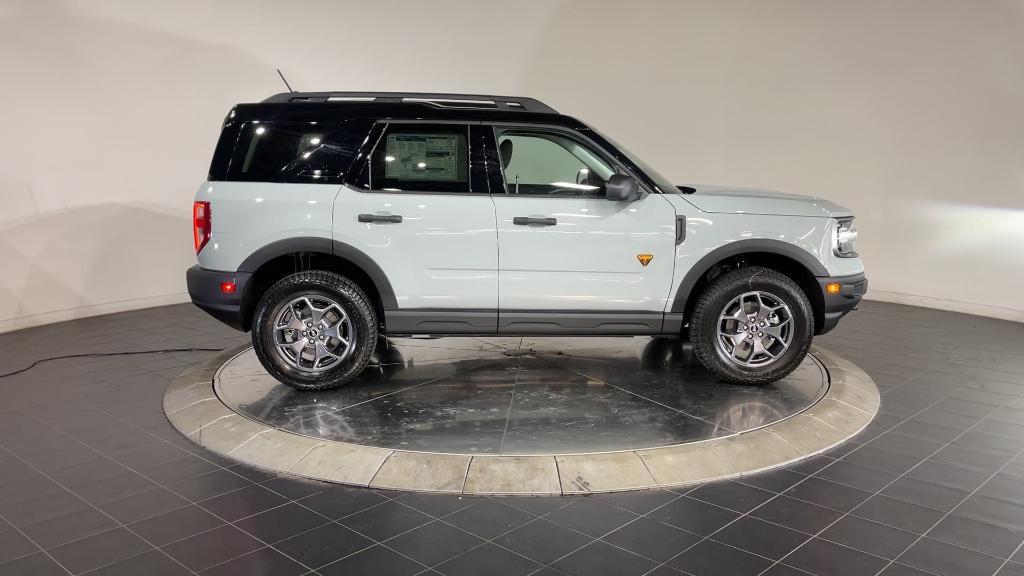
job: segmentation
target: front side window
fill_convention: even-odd
[[[525,195],[576,196],[600,196],[605,193],[604,186],[609,177],[616,172],[611,164],[589,146],[574,138],[560,133],[528,130],[504,130],[498,133],[497,141],[507,193]]]
[[[369,158],[370,168],[369,189],[396,192],[411,191],[457,193],[469,192],[469,161],[468,126],[460,125],[391,124],[384,131]]]
[[[227,180],[274,182],[310,183],[338,183],[351,164],[360,144],[369,128],[370,121],[351,120],[340,124],[255,122],[246,123],[242,126],[227,172]]]

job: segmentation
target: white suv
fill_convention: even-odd
[[[868,284],[854,246],[856,235],[850,211],[824,199],[750,190],[677,187],[605,135],[533,99],[479,95],[321,92],[279,94],[257,104],[237,104],[226,118],[206,182],[200,187],[194,206],[194,238],[199,264],[186,273],[192,302],[232,326],[251,331],[255,350],[267,370],[283,383],[304,390],[330,389],[351,382],[366,366],[380,335],[611,335],[688,336],[700,361],[726,381],[753,384],[773,382],[791,372],[802,360],[814,335],[828,331],[858,303]]]

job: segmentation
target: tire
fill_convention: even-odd
[[[808,351],[813,337],[813,314],[808,298],[794,281],[775,270],[759,267],[744,267],[724,274],[713,281],[699,297],[691,317],[689,334],[695,354],[705,367],[727,382],[752,385],[768,384],[787,376],[801,363]]]
[[[332,272],[312,270],[300,272],[287,276],[270,287],[257,304],[252,331],[254,349],[262,365],[275,379],[298,390],[309,391],[333,389],[350,383],[363,371],[370,359],[376,344],[378,322],[374,306],[361,288],[349,279]]]

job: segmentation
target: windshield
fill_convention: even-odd
[[[670,180],[663,176],[645,162],[638,156],[605,134],[596,130],[593,131],[598,134],[609,143],[620,151],[624,155],[646,175],[662,193],[670,194],[674,193],[679,195],[680,191]]]

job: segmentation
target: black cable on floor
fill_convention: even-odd
[[[170,349],[163,349],[139,351],[127,351],[115,352],[74,354],[50,357],[41,359],[36,361],[24,368],[4,374],[0,374],[0,378],[4,378],[25,372],[43,363],[61,359],[92,357],[118,356],[178,352],[220,352],[224,349],[214,348],[172,348]]]

